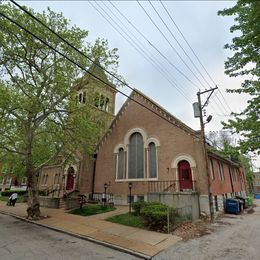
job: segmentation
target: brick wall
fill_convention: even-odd
[[[114,193],[115,196],[126,199],[128,191],[128,182],[124,181],[116,182],[116,154],[114,154],[114,150],[117,145],[124,143],[125,137],[130,129],[139,128],[143,130],[148,138],[155,137],[160,143],[158,150],[158,180],[176,180],[176,168],[172,167],[173,162],[178,156],[185,155],[192,157],[195,162],[196,166],[192,168],[194,180],[196,181],[196,187],[199,192],[203,194],[207,194],[207,180],[205,172],[205,164],[202,147],[202,143],[195,137],[160,118],[132,101],[129,101],[128,105],[124,106],[112,125],[110,133],[103,140],[100,146],[97,159],[95,186],[95,192],[101,192],[104,190],[103,186],[106,181],[109,185],[108,192]],[[134,195],[145,195],[148,191],[147,181],[134,181],[132,191]],[[163,114],[162,110],[158,109],[141,96],[134,95],[138,101],[158,112]],[[180,122],[176,119],[176,123],[184,127]],[[145,172],[147,172],[147,165],[145,165]]]

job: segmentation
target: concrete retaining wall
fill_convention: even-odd
[[[200,215],[199,204],[199,197],[197,193],[186,192],[183,192],[179,193],[149,193],[147,198],[149,202],[155,202],[157,201],[167,205],[175,207],[181,215],[185,216],[190,217],[194,220],[198,219]]]
[[[39,198],[40,202],[40,205],[43,207],[55,208],[59,208],[59,198],[51,198],[45,197],[41,197]]]
[[[80,204],[79,206],[79,202],[78,198],[67,198],[62,200],[64,200],[64,205],[66,210],[75,208],[79,208]]]

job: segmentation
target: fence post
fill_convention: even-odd
[[[170,213],[170,210],[168,206],[167,211],[167,229],[169,235],[170,231],[169,232],[170,228],[170,215],[169,217]]]

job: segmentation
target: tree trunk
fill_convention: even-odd
[[[28,197],[27,218],[31,218],[35,220],[39,219],[40,215],[40,210],[39,195],[37,179],[36,174],[33,172],[32,171],[30,175],[28,178]]]
[[[35,170],[34,171],[33,162],[32,150],[33,144],[33,131],[31,125],[31,118],[32,118],[29,114],[29,118],[28,123],[26,130],[27,142],[27,147],[26,160],[25,158],[26,164],[26,170],[28,181],[27,179],[28,195],[28,196],[27,218],[31,218],[35,220],[40,218],[40,213],[39,193],[38,188],[38,182]]]

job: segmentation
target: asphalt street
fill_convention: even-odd
[[[236,260],[240,259],[243,260],[247,259],[254,260],[259,260],[260,258],[260,200],[254,200],[255,206],[253,212],[236,215],[232,214],[226,214],[212,225],[212,233],[192,240],[179,242],[173,246],[162,252],[153,258],[155,260],[210,260]]]
[[[65,234],[42,227],[23,221],[22,221],[10,216],[0,214],[0,259],[3,260],[67,260],[80,260],[93,259],[97,260],[102,259],[118,259],[131,260],[138,259],[140,258],[94,243]]]

